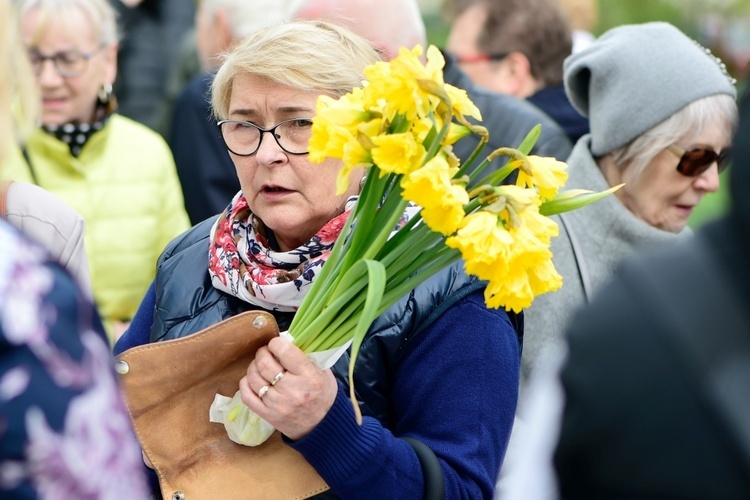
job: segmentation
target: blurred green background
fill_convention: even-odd
[[[739,95],[744,91],[750,71],[750,0],[557,0],[562,3],[593,4],[593,15],[588,22],[583,16],[576,18],[596,36],[609,29],[622,24],[639,23],[658,20],[672,23],[723,59],[729,71],[738,81],[737,86]],[[717,193],[707,194],[688,222],[694,229],[724,213],[728,205],[729,171],[721,175],[721,187]],[[440,13],[441,0],[421,0],[421,6],[427,28],[428,42],[440,46],[444,45],[449,29]]]

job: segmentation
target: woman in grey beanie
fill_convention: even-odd
[[[538,466],[552,462],[541,458],[556,436],[557,398],[549,392],[549,381],[564,357],[563,335],[575,312],[589,301],[623,259],[639,250],[672,244],[691,237],[692,233],[686,226],[690,214],[706,193],[716,191],[738,118],[734,82],[721,62],[671,24],[655,22],[621,26],[606,32],[586,48],[568,57],[564,65],[564,84],[572,104],[590,120],[591,131],[577,142],[568,160],[568,185],[598,191],[625,184],[615,195],[557,218],[561,234],[552,240],[553,262],[563,278],[563,287],[555,293],[539,296],[525,313],[521,398],[516,422],[497,489],[502,498],[546,498],[554,482]]]
[[[577,308],[585,303],[624,257],[639,249],[672,243],[688,236],[687,219],[706,193],[717,191],[719,184],[719,173],[727,164],[727,153],[737,122],[736,94],[733,80],[719,60],[672,25],[661,22],[621,26],[605,33],[586,49],[567,57],[564,67],[565,88],[573,105],[590,120],[591,133],[579,139],[569,159],[569,185],[599,191],[624,183],[623,187],[612,196],[588,207],[566,214],[559,220],[560,234],[552,243],[555,266],[565,279],[561,291],[539,297],[526,313],[523,358],[524,381],[541,360],[548,346],[560,345],[564,329]]]

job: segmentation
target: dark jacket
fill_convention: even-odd
[[[210,88],[213,78],[213,73],[204,73],[190,81],[178,98],[174,107],[169,143],[183,190],[186,209],[192,224],[196,224],[223,211],[240,188],[234,165],[222,140],[209,106]]]
[[[568,360],[561,374],[566,402],[555,462],[561,492],[565,498],[633,498],[730,499],[750,498],[750,460],[738,432],[716,401],[716,396],[706,385],[709,375],[687,346],[685,335],[707,335],[716,369],[711,375],[722,374],[722,391],[739,386],[741,396],[732,399],[740,421],[747,422],[747,409],[750,405],[750,353],[738,348],[737,338],[750,342],[750,327],[740,327],[733,336],[725,325],[727,296],[736,299],[747,323],[750,300],[750,268],[746,259],[750,252],[750,203],[746,194],[750,186],[750,102],[745,98],[731,174],[733,203],[729,216],[697,231],[697,240],[626,264],[570,327]],[[691,316],[708,315],[710,326],[688,334],[679,319]],[[651,288],[670,287],[669,302],[650,300]],[[654,282],[646,290],[634,270]],[[732,355],[717,355],[722,345],[731,346]],[[697,265],[688,256],[697,257],[701,264]],[[722,285],[711,286],[710,281],[722,281]],[[704,311],[694,303],[707,304]],[[702,273],[710,263],[714,267]]]
[[[529,96],[526,100],[534,105],[551,117],[556,123],[560,125],[567,135],[573,145],[584,135],[588,133],[590,129],[588,119],[580,114],[572,105],[565,92],[564,85],[561,84],[556,86],[546,87],[541,89],[533,95]]]
[[[444,53],[445,60],[444,77],[445,82],[456,87],[466,90],[468,96],[480,111],[482,115],[482,124],[489,132],[489,141],[479,158],[483,158],[496,149],[502,147],[518,147],[531,129],[536,125],[541,124],[541,134],[531,153],[541,156],[550,156],[562,161],[567,159],[572,150],[572,145],[563,129],[546,114],[530,103],[510,95],[495,93],[477,86],[468,76],[463,73],[450,55]],[[479,142],[479,137],[472,135],[461,140],[454,145],[454,152],[462,161],[467,159]],[[498,157],[491,165],[496,170],[506,162],[506,157]]]
[[[129,7],[119,0],[109,0],[118,15],[118,31],[124,35],[119,44],[117,64],[118,68],[114,91],[119,103],[119,113],[152,128],[158,125],[158,111],[165,94],[167,77],[170,68],[177,58],[183,34],[194,24],[196,7],[196,2],[181,0],[144,0],[134,7]]]
[[[409,341],[427,328],[447,309],[472,292],[483,289],[485,284],[463,273],[463,262],[459,261],[422,284],[375,320],[369,331],[359,353],[356,372],[362,380],[355,383],[364,413],[375,417],[382,422],[388,422],[385,382],[390,365],[394,365]],[[216,218],[211,218],[196,226],[173,241],[159,259],[155,288],[157,307],[155,311],[150,341],[154,342],[184,337],[247,310],[262,309],[216,289],[212,286],[208,272],[185,273],[174,269],[208,269],[208,234]],[[348,353],[333,367],[338,379],[348,388]],[[289,312],[270,311],[277,321],[280,331],[288,329],[294,314]],[[519,336],[519,344],[522,337],[522,316],[508,314]]]
[[[288,444],[301,453],[338,495],[344,498],[418,498],[423,492],[424,475],[413,449],[400,436],[415,437],[433,450],[440,461],[447,498],[490,498],[506,447],[516,407],[520,361],[521,317],[485,308],[481,283],[463,274],[460,261],[424,282],[376,320],[360,348],[354,375],[356,394],[365,419],[357,426],[348,396],[348,359],[344,356],[333,369],[339,383],[339,395],[324,419],[304,439]],[[159,262],[155,289],[156,303],[148,308],[153,312],[152,340],[182,337],[252,306],[213,288],[208,278],[208,234],[212,220],[205,221],[171,243]],[[281,329],[288,328],[290,313],[275,313]]]

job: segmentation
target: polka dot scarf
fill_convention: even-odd
[[[43,130],[52,135],[69,146],[71,153],[74,157],[78,157],[87,141],[97,132],[103,128],[108,120],[110,115],[106,115],[101,119],[93,123],[66,123],[62,125],[42,125]]]

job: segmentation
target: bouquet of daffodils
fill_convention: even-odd
[[[482,120],[479,112],[464,91],[443,82],[444,60],[437,47],[427,49],[427,64],[421,63],[422,48],[404,49],[391,62],[378,62],[366,69],[364,86],[338,99],[322,96],[318,100],[309,149],[310,160],[317,163],[333,156],[344,162],[337,181],[337,193],[345,193],[352,168],[366,167],[367,173],[361,195],[319,275],[313,283],[288,330],[294,343],[310,356],[322,355],[328,359],[318,364],[327,367],[351,344],[350,393],[357,417],[361,421],[351,380],[359,346],[373,321],[417,285],[463,257],[466,272],[487,282],[485,296],[486,306],[519,312],[530,306],[535,296],[558,289],[563,281],[551,262],[550,239],[558,234],[557,224],[547,216],[584,206],[613,192],[559,191],[567,179],[566,165],[554,159],[528,155],[540,131],[534,128],[518,148],[500,148],[476,166],[475,162],[489,135],[484,127],[471,124],[466,117]],[[232,439],[242,444],[257,445],[273,433],[273,428],[251,412],[236,395],[227,405],[223,421]],[[479,145],[463,166],[452,152],[452,145],[472,132],[483,137]],[[483,177],[484,168],[499,154],[509,157],[504,167]],[[515,184],[502,184],[514,171],[517,175]]]

